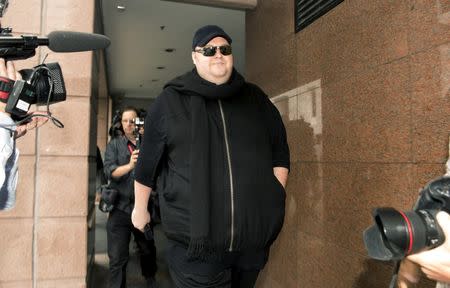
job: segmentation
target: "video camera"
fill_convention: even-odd
[[[13,120],[20,120],[26,117],[31,104],[42,105],[47,105],[47,112],[49,112],[48,105],[66,100],[66,91],[61,66],[57,63],[51,63],[45,64],[43,63],[33,68],[21,70],[19,72],[24,80],[13,81],[7,78],[0,77],[0,101],[7,103],[5,111],[11,113]],[[56,31],[52,32],[46,37],[40,37],[29,35],[23,35],[19,37],[13,37],[12,32],[12,28],[0,28],[0,57],[8,61],[24,59],[34,56],[38,46],[44,45],[54,52],[76,52],[87,51],[105,48],[111,43],[106,36],[97,34],[66,31]],[[0,17],[3,17],[9,4],[9,0],[0,0]]]
[[[11,79],[0,77],[0,101],[7,103],[5,110],[6,112],[10,113],[13,119],[19,120],[26,116],[32,104],[41,105],[48,105],[66,100],[66,91],[62,71],[58,63],[40,64],[32,69],[25,69],[18,71],[22,76],[23,80],[12,81]]]
[[[42,64],[37,66],[32,69],[19,70],[23,80],[19,80],[13,81],[7,78],[0,77],[0,101],[7,103],[5,111],[11,114],[13,119],[18,120],[26,116],[31,104],[43,105],[41,104],[50,104],[66,100],[66,91],[62,71],[58,63],[50,63],[48,64]],[[0,56],[6,61],[24,59],[34,56],[37,45],[32,43],[37,41],[37,37],[31,36],[22,36],[23,41],[19,41],[13,45],[0,44]],[[0,43],[8,42],[9,39],[13,39],[11,32],[13,28],[0,28]],[[8,0],[0,0],[0,17],[3,17],[9,4]]]
[[[380,208],[376,208],[373,212],[375,224],[364,231],[364,242],[370,258],[384,261],[397,260],[401,260],[407,256],[421,251],[431,249],[441,245],[445,240],[444,234],[436,219],[436,215],[440,210],[450,212],[450,177],[444,176],[433,180],[426,185],[421,191],[418,199],[412,211],[402,212],[390,207]]]

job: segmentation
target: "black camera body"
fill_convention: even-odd
[[[48,105],[66,100],[66,91],[63,77],[61,69],[58,63],[40,64],[32,69],[25,69],[19,71],[22,76],[23,80],[17,80],[10,90],[5,87],[9,87],[3,84],[4,90],[0,91],[9,95],[6,98],[6,106],[5,111],[11,114],[13,119],[17,119],[18,120],[26,116],[32,104],[41,105]],[[0,79],[1,82],[6,79]]]
[[[138,117],[134,119],[135,129],[135,133],[138,133],[140,129],[144,127],[144,118],[140,117]]]
[[[109,185],[103,185],[101,188],[101,192],[99,206],[100,211],[104,212],[105,213],[111,212],[114,208],[118,200],[119,194],[118,190],[110,187]]]
[[[421,191],[412,211],[402,212],[390,207],[378,208],[374,209],[373,214],[375,224],[364,231],[363,235],[366,248],[370,257],[374,259],[385,261],[396,260],[400,260],[409,255],[425,250],[431,249],[441,245],[445,240],[444,234],[436,219],[436,214],[440,211],[450,212],[450,177],[444,176],[430,181]]]
[[[24,69],[19,71],[23,80],[17,80],[11,88],[9,85],[0,85],[0,92],[3,96],[0,100],[7,103],[5,111],[11,114],[13,120],[20,120],[26,117],[31,104],[44,105],[48,105],[66,100],[66,91],[62,71],[58,63],[50,63],[46,64],[41,64],[31,69]],[[22,35],[19,40],[12,37],[12,28],[4,28],[0,27],[0,39],[11,39],[11,41],[1,41],[0,48],[0,57],[8,61],[26,59],[35,55],[35,51],[38,46],[44,43],[35,36],[30,36]],[[8,0],[0,0],[0,17],[3,17],[9,4]],[[4,83],[6,79],[0,79]]]
[[[140,132],[144,127],[144,118],[142,117],[138,117],[134,119],[135,128],[134,132],[136,139],[136,149],[139,149],[142,139],[142,135]]]

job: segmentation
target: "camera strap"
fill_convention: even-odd
[[[0,102],[7,103],[9,96],[14,84],[14,81],[8,78],[0,76]]]
[[[135,149],[135,146],[129,142],[127,145],[128,149],[130,153],[131,155]]]
[[[389,287],[389,288],[393,288],[397,287],[398,272],[399,272],[400,264],[401,263],[400,261],[396,261],[394,264],[394,269],[393,273]]]

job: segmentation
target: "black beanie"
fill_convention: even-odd
[[[207,25],[198,29],[195,33],[193,38],[192,47],[192,51],[193,49],[194,51],[196,46],[202,47],[206,45],[210,40],[216,37],[222,37],[226,39],[230,45],[232,41],[232,40],[230,36],[224,32],[224,30],[218,26],[214,25]]]

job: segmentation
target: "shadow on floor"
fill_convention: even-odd
[[[95,252],[96,252],[91,284],[91,288],[108,288],[109,286],[108,280],[109,276],[109,260],[107,255],[106,228],[107,215],[103,213],[96,206]],[[161,230],[161,226],[157,225],[154,229],[155,242],[157,250],[157,260],[158,270],[156,275],[156,279],[160,288],[175,288],[171,280],[164,257],[165,253],[165,245],[167,240]],[[139,260],[134,250],[134,242],[132,238],[130,242],[130,258],[127,269],[127,288],[145,288],[145,280],[142,276],[140,270]]]

